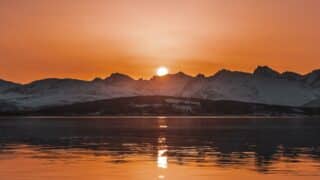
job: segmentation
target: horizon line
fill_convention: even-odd
[[[194,75],[191,75],[180,70],[170,73],[166,74],[168,75],[160,76],[156,75],[156,73],[148,78],[138,77],[140,78],[135,78],[126,73],[120,72],[115,71],[106,76],[102,77],[97,76],[89,79],[90,78],[86,79],[67,77],[45,77],[25,82],[18,82],[5,79],[4,79],[0,77],[0,81],[4,81],[21,85],[25,85],[33,83],[38,81],[51,79],[64,80],[74,80],[90,82],[95,80],[98,79],[106,79],[110,77],[115,74],[123,75],[128,77],[134,80],[152,80],[153,78],[157,78],[166,77],[171,75],[175,75],[181,73],[185,75],[190,77],[195,78],[200,75],[204,76],[206,78],[215,76],[217,74],[222,71],[236,72],[248,74],[254,74],[255,70],[259,68],[268,68],[280,74],[286,73],[291,72],[289,73],[294,73],[301,76],[305,76],[311,73],[316,71],[320,71],[320,68],[312,69],[306,73],[303,74],[298,72],[287,70],[283,71],[279,71],[267,65],[258,65],[251,71],[233,70],[225,68],[222,68],[214,72],[210,75],[207,75],[204,73],[199,72]]]

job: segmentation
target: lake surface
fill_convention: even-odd
[[[0,180],[57,180],[66,179],[71,180],[140,179],[144,180],[157,179],[221,179],[225,180],[240,179],[300,179],[320,179],[320,118],[314,118],[190,118],[186,117],[176,118],[167,118],[163,117],[155,118],[106,118],[102,117],[90,118],[75,118],[60,117],[52,118],[41,117],[37,118],[0,118]]]

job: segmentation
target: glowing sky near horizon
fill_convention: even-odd
[[[104,77],[113,72],[119,72],[128,74],[135,78],[148,78],[154,75],[157,67],[163,65],[169,68],[172,73],[180,71],[193,75],[200,73],[210,75],[222,68],[245,71],[251,71],[258,65],[268,65],[280,71],[289,70],[304,73],[320,67],[320,10],[320,1],[316,0],[164,0],[160,1],[146,0],[60,0],[56,1],[48,0],[0,0],[0,78],[20,82],[27,82],[37,79],[52,77],[65,77],[83,79],[92,79],[96,77]]]

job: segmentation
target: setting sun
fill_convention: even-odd
[[[158,76],[163,76],[167,75],[169,71],[168,68],[161,66],[163,67],[159,67],[156,72]]]

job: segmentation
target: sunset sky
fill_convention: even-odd
[[[105,77],[114,71],[128,74],[135,78],[149,78],[155,74],[155,69],[160,66],[167,66],[172,73],[180,71],[193,75],[200,73],[210,75],[222,68],[245,71],[251,71],[258,65],[268,65],[280,71],[288,70],[304,73],[320,67],[320,0],[160,0],[55,0],[0,0],[0,79],[22,82],[29,82],[36,79],[52,77],[64,77],[90,80],[96,77]]]

